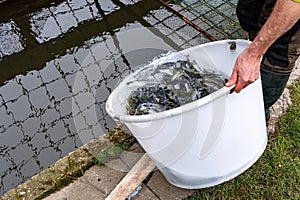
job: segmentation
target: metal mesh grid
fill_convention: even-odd
[[[183,49],[190,47],[208,42],[212,41],[211,40],[191,26],[185,22],[185,21],[166,9],[160,9],[152,12],[143,18],[149,22],[151,26],[152,26],[158,30],[163,34],[165,38],[167,38],[171,41],[170,45],[174,47],[174,48],[178,50]],[[182,7],[176,4],[172,4],[171,7],[175,10],[179,10],[183,11]]]
[[[182,9],[178,11],[191,20],[196,24],[197,24],[206,31],[220,40],[223,39],[239,39],[243,38],[244,39],[248,37],[245,31],[243,31],[239,24],[236,14],[236,7],[238,0],[229,1],[227,0],[175,0],[170,2],[179,3],[182,7]]]

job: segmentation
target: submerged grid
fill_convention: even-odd
[[[189,25],[185,21],[180,18],[176,16],[171,12],[166,9],[158,9],[150,13],[143,18],[147,21],[155,28],[160,31],[165,38],[171,42],[167,42],[176,49],[179,50],[187,48],[208,42],[212,41],[211,40]],[[182,10],[182,6],[174,4],[173,3],[172,8],[176,10]]]
[[[179,10],[179,12],[209,33],[214,36],[219,40],[224,39],[245,39],[248,37],[246,33],[239,24],[236,14],[236,8],[238,0],[231,0],[233,1],[225,0],[174,0],[173,2],[180,4],[182,6],[182,10]]]

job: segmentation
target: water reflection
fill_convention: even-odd
[[[109,17],[103,24],[107,27],[98,28],[104,15],[109,15],[120,8],[111,3],[100,4],[103,11],[96,7],[95,2],[90,2],[72,1],[60,3],[56,6],[42,8],[38,11],[28,14],[31,32],[28,36],[33,37],[42,45],[33,42],[24,49],[17,48],[19,43],[12,42],[16,35],[4,35],[3,40],[10,38],[10,44],[15,50],[10,53],[12,57],[7,57],[8,51],[0,65],[4,66],[9,71],[9,65],[21,70],[12,72],[13,79],[7,79],[3,73],[4,84],[0,89],[0,132],[0,157],[1,193],[19,184],[76,148],[83,144],[82,139],[78,135],[84,135],[88,140],[96,138],[100,135],[107,132],[115,126],[113,120],[109,119],[105,111],[105,102],[107,97],[112,90],[117,81],[130,71],[132,66],[136,65],[133,61],[147,62],[161,52],[148,52],[145,56],[138,59],[133,55],[128,57],[123,52],[128,51],[130,44],[126,44],[124,36],[113,37],[114,33],[125,32],[133,28],[143,27],[139,22],[130,23],[134,18],[129,15],[123,22],[110,25],[111,30],[107,28],[110,21]],[[78,106],[77,112],[72,112],[72,98],[79,99],[91,95],[91,89],[96,92],[91,99]],[[97,118],[92,119],[87,117],[96,101]],[[73,88],[75,79],[85,80],[80,87]],[[157,36],[150,31],[146,35],[143,31],[143,36],[158,40]],[[82,120],[84,126],[80,128],[75,127],[74,121]],[[91,54],[93,58],[90,63],[83,63],[87,56]],[[12,22],[8,31],[17,30]],[[143,11],[146,15],[152,9]],[[100,125],[102,131],[94,128]],[[105,70],[102,65],[110,65]],[[89,29],[77,34],[86,27]],[[140,33],[134,36],[142,38]],[[99,73],[91,73],[96,69]],[[97,46],[98,52],[93,51]],[[97,75],[93,79],[90,75]],[[85,26],[84,21],[90,25]],[[91,25],[91,20],[95,20]]]
[[[56,6],[48,7],[36,12],[31,14],[30,20],[30,24],[32,32],[36,35],[36,38],[40,44],[41,43],[57,37],[62,34],[65,33],[71,29],[76,27],[82,22],[89,20],[98,18],[101,19],[97,10],[95,6],[95,1],[91,0],[87,1],[75,0],[67,1],[63,2]],[[107,14],[112,12],[116,9],[113,5],[105,3],[105,9]],[[101,1],[104,2],[111,2],[109,1]]]
[[[2,57],[10,55],[14,53],[19,52],[24,49],[23,41],[21,36],[19,32],[19,30],[14,21],[10,21],[10,22],[0,24],[0,61]]]
[[[118,82],[137,66],[146,63],[156,56],[168,50],[178,50],[209,41],[206,37],[185,23],[153,0],[109,0],[105,1],[81,0],[55,0],[28,3],[27,11],[21,6],[14,10],[6,10],[0,6],[0,107],[0,190],[1,194],[23,182],[33,175],[39,172],[84,143],[103,134],[114,128],[115,122],[105,113],[105,103],[108,96]],[[173,4],[178,11],[182,8]]]

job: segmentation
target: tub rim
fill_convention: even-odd
[[[106,102],[106,111],[114,120],[126,123],[134,123],[149,122],[168,118],[182,114],[190,111],[194,109],[205,105],[212,102],[216,99],[222,96],[228,96],[232,91],[236,85],[230,87],[224,86],[218,90],[206,96],[194,101],[180,106],[175,108],[156,113],[143,115],[139,115],[119,114],[112,109],[113,102],[113,98],[118,94],[121,89],[122,82],[127,79],[125,78],[113,91],[109,96]],[[178,52],[173,53],[183,53],[195,50],[202,47],[213,45],[217,43],[225,43],[229,45],[233,42],[238,43],[243,43],[243,45],[250,45],[251,41],[243,39],[230,39],[226,40],[215,41],[211,42],[202,44],[182,50]]]
[[[231,93],[232,89],[236,86],[227,87],[225,86],[220,89],[204,97],[192,102],[183,105],[175,108],[156,113],[143,115],[139,115],[119,114],[113,110],[111,105],[113,105],[112,101],[115,95],[120,89],[121,88],[116,88],[111,94],[108,99],[106,103],[106,108],[107,112],[113,119],[121,122],[130,123],[137,123],[154,121],[168,118],[182,114],[190,111],[205,105],[212,102],[216,99],[220,98],[222,96],[226,96]]]

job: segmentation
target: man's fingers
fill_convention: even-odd
[[[228,87],[230,87],[235,84],[236,84],[237,80],[237,74],[235,70],[234,70],[230,78],[226,84],[225,82],[225,86]]]
[[[234,67],[234,69],[230,78],[226,84],[225,82],[225,86],[228,87],[230,87],[234,85],[235,85],[234,91],[238,93],[243,89],[249,85],[249,84],[253,83],[257,79],[255,75],[255,77],[247,77],[239,76],[237,70],[236,71]]]
[[[239,92],[250,84],[252,83],[248,81],[249,82],[244,81],[240,76],[237,81],[237,83],[234,90],[236,93],[240,93]]]
[[[238,93],[244,88],[244,86],[238,82],[234,89],[235,92]]]

